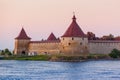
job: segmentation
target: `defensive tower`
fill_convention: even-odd
[[[23,27],[21,31],[18,36],[18,37],[15,38],[15,43],[14,54],[17,55],[26,55],[28,53],[28,49],[29,43],[31,39],[32,38],[28,37]]]
[[[76,19],[75,15],[73,15],[72,22],[64,34],[61,38],[61,52],[66,54],[67,55],[83,55],[88,53],[88,38],[87,37],[79,26],[76,21]]]

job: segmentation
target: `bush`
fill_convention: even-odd
[[[116,49],[113,49],[109,55],[110,57],[115,58],[120,58],[120,51]]]
[[[2,50],[0,54],[1,55],[12,55],[12,54],[9,49],[5,48],[7,49]]]

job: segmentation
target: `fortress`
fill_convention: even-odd
[[[120,41],[114,40],[88,40],[88,38],[86,34],[84,34],[84,33],[77,23],[76,20],[75,14],[74,16],[73,14],[72,22],[66,31],[60,38],[61,39],[57,39],[52,32],[49,37],[48,36],[47,40],[35,41],[31,41],[31,38],[27,36],[27,35],[24,29],[22,27],[22,29],[19,35],[15,38],[15,42],[14,53],[16,55],[32,55],[49,54],[55,54],[72,55],[86,55],[90,53],[93,54],[107,54],[111,52],[111,50],[113,50],[115,48],[119,50],[120,50]]]

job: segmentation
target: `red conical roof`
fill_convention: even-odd
[[[72,23],[70,25],[63,36],[61,37],[86,37],[86,36],[82,30],[79,26],[76,21],[76,19],[75,14],[72,19],[73,19]]]
[[[14,38],[17,39],[30,39],[32,38],[28,37],[23,27],[21,31],[18,36],[19,37]]]
[[[47,40],[57,40],[54,34],[52,33],[51,33]]]

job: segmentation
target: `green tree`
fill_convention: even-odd
[[[2,50],[0,54],[3,55],[5,55],[4,50]]]
[[[11,51],[10,50],[6,48],[4,51],[6,55],[12,55]]]
[[[5,53],[9,53],[10,52],[9,49],[6,48],[4,51]]]
[[[0,54],[3,55],[12,55],[12,54],[10,50],[6,48],[7,49],[2,50]]]
[[[115,58],[120,58],[120,51],[117,49],[113,49],[109,55],[110,57]]]

